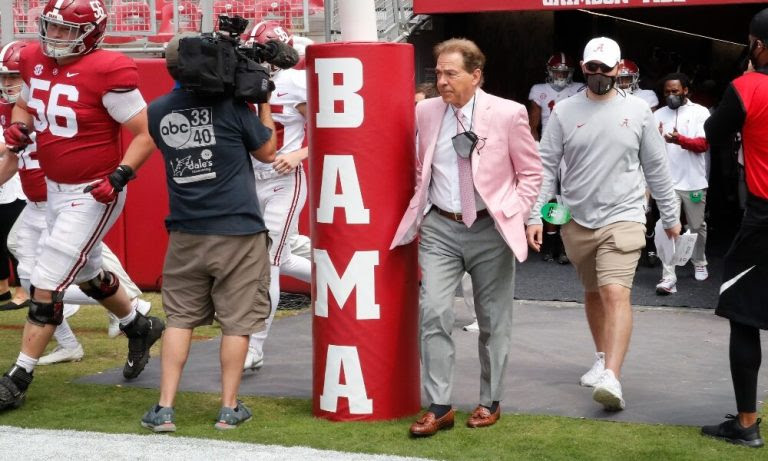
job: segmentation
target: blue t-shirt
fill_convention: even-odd
[[[163,154],[169,195],[170,214],[166,219],[166,228],[170,231],[179,231],[195,234],[226,235],[250,235],[266,230],[255,191],[255,183],[250,152],[257,149],[270,139],[271,131],[262,125],[256,114],[249,109],[247,103],[224,97],[215,98],[197,95],[181,89],[176,89],[152,102],[148,109],[149,133]]]

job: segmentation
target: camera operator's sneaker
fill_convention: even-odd
[[[608,411],[617,411],[625,409],[625,401],[623,400],[621,384],[616,378],[612,370],[606,369],[601,376],[599,381],[595,384],[593,394],[593,399],[604,406],[604,409]]]
[[[668,278],[663,278],[656,286],[656,294],[658,295],[665,296],[671,294],[677,293],[676,285],[676,281]]]
[[[165,325],[158,317],[146,317],[137,311],[136,317],[131,323],[125,326],[119,327],[128,338],[128,357],[123,370],[123,376],[127,379],[132,379],[138,377],[148,362],[150,357],[150,348],[162,335]]]
[[[49,365],[64,362],[80,361],[84,356],[84,351],[81,344],[79,342],[75,348],[66,348],[60,345],[59,345],[50,353],[40,358],[37,365]]]
[[[599,381],[602,375],[605,370],[605,352],[596,352],[595,354],[596,358],[595,362],[589,371],[582,375],[580,379],[580,385],[586,387],[594,387]]]
[[[709,276],[708,270],[706,265],[694,265],[694,272],[695,280],[700,281],[706,281]]]
[[[763,446],[764,442],[760,435],[759,426],[762,419],[758,418],[756,424],[744,429],[739,422],[737,416],[728,413],[725,421],[718,425],[702,426],[701,431],[702,435],[717,438],[731,443],[755,448],[759,448]]]
[[[256,348],[249,346],[245,360],[243,369],[244,371],[251,370],[256,370],[260,369],[263,365],[263,352],[259,352]]]
[[[217,429],[224,430],[233,429],[242,423],[249,421],[252,417],[252,413],[239,399],[235,408],[223,407],[220,410],[215,427]]]
[[[33,373],[29,373],[24,369],[15,364],[11,369],[0,378],[0,410],[19,408],[24,402],[27,390],[33,379]]]
[[[157,405],[153,405],[144,415],[141,420],[141,425],[156,432],[176,432],[175,417],[175,413],[173,407],[160,407]]]
[[[108,338],[114,338],[120,335],[121,331],[120,330],[119,319],[115,315],[107,311],[109,323],[108,328]],[[132,305],[135,305],[137,312],[138,312],[145,316],[148,314],[151,309],[151,303],[147,301],[143,300],[139,298],[134,298],[132,301]]]

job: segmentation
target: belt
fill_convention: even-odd
[[[442,216],[454,221],[458,222],[462,222],[462,213],[456,213],[443,210],[433,205],[432,209]],[[489,216],[488,208],[476,211],[476,219],[483,218]]]

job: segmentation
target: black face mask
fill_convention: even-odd
[[[686,98],[682,95],[669,94],[666,98],[666,104],[670,109],[675,110],[684,104]]]
[[[587,85],[590,91],[598,95],[604,95],[608,93],[615,85],[616,77],[609,76],[602,74],[586,74]]]

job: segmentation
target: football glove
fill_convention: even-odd
[[[22,122],[14,122],[8,126],[8,128],[4,130],[4,141],[7,148],[13,152],[18,152],[22,150],[32,143],[32,140],[30,136],[30,131],[26,124]]]
[[[136,178],[132,168],[126,165],[120,165],[113,173],[87,186],[83,192],[87,193],[90,192],[94,199],[102,203],[106,204],[110,203],[116,199],[117,195],[126,185],[131,179]]]

